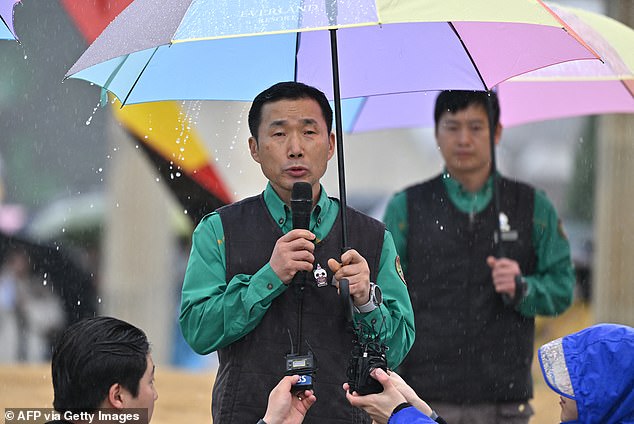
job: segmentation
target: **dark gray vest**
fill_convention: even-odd
[[[511,308],[504,306],[501,296],[494,291],[490,269],[486,263],[486,256],[497,254],[493,236],[497,223],[492,202],[481,212],[472,216],[457,209],[448,198],[441,176],[430,181],[411,187],[407,191],[409,221],[408,250],[409,259],[407,276],[408,288],[415,314],[416,340],[402,367],[403,376],[423,399],[459,403],[524,400],[532,396],[531,365],[533,352],[534,320],[523,316]],[[517,240],[503,243],[504,256],[517,260],[526,275],[533,273],[536,261],[532,240],[534,201],[534,190],[527,185],[500,178],[500,211],[506,214],[512,231],[517,231]]]
[[[295,289],[291,286],[271,303],[261,322],[243,338],[218,351],[220,364],[213,391],[212,412],[214,423],[254,423],[265,414],[269,391],[279,382],[285,371],[285,355],[291,351],[290,336],[296,345],[299,300]],[[317,370],[315,375],[314,390],[319,400],[309,411],[304,423],[370,423],[369,417],[350,406],[341,387],[346,380],[346,370],[353,335],[346,327],[342,304],[334,286],[317,287],[313,274],[308,272],[303,298],[302,317],[302,353],[306,353],[306,345],[310,346],[315,355]],[[269,259],[276,241],[283,233],[268,211],[261,195],[219,209],[225,234],[227,281],[237,274],[254,275]],[[369,264],[372,281],[376,281],[385,230],[383,224],[348,207],[348,238],[352,247],[361,253]],[[327,282],[331,281],[333,275],[327,265],[328,258],[339,258],[341,254],[341,226],[339,216],[329,234],[315,246],[315,267],[319,264],[328,273]]]

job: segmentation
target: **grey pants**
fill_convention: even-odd
[[[466,405],[438,402],[430,402],[430,406],[449,424],[528,424],[530,418],[533,414],[533,410],[528,402],[483,403],[479,404]]]

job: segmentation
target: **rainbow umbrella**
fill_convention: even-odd
[[[18,40],[14,29],[13,18],[13,9],[16,4],[20,2],[20,0],[0,0],[0,19],[2,22],[0,25],[0,39],[14,40]]]
[[[136,0],[112,22],[69,70],[67,76],[92,82],[111,92],[125,104],[166,100],[250,100],[263,89],[279,81],[296,80],[318,87],[334,100],[335,108],[340,197],[342,205],[346,205],[341,118],[341,99],[450,88],[488,89],[505,80],[531,70],[571,60],[597,58],[594,54],[559,17],[539,0],[403,0],[396,2],[388,0],[242,0],[178,0],[167,2],[156,0]],[[342,212],[342,230],[346,241],[346,219]]]

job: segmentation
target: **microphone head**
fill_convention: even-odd
[[[291,202],[296,201],[312,201],[312,187],[310,183],[306,182],[296,182],[293,186],[291,196]]]

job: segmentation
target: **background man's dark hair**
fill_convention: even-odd
[[[136,397],[139,390],[139,382],[147,367],[147,355],[150,350],[149,343],[144,332],[131,324],[111,317],[95,317],[82,320],[68,327],[59,338],[53,350],[52,361],[52,379],[54,390],[54,407],[57,411],[88,412],[96,411],[107,397],[111,386],[118,383]]]
[[[489,92],[482,91],[460,90],[447,90],[441,92],[436,99],[434,114],[435,126],[437,130],[440,119],[443,113],[447,112],[454,113],[463,110],[472,105],[481,105],[488,112],[488,102]],[[492,105],[494,122],[499,125],[500,109],[498,98],[496,92],[490,92]]]
[[[280,82],[270,87],[257,95],[253,101],[249,114],[248,121],[251,134],[257,141],[259,128],[261,120],[261,113],[262,109],[265,104],[283,100],[312,99],[318,103],[322,111],[322,114],[327,124],[328,134],[332,131],[333,113],[332,109],[324,93],[318,89],[299,82],[294,82]]]

